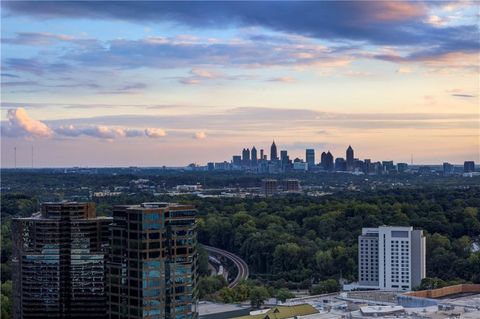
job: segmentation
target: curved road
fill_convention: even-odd
[[[237,275],[233,281],[229,283],[228,287],[231,288],[235,287],[241,280],[248,279],[249,273],[248,265],[246,264],[244,260],[234,254],[224,250],[210,246],[202,245],[209,254],[214,254],[222,256],[232,261],[238,270]]]

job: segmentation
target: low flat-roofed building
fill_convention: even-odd
[[[374,317],[397,314],[406,312],[403,306],[363,306],[365,307],[360,307],[360,309],[361,313],[365,316],[370,316]]]
[[[294,318],[299,316],[303,316],[317,313],[319,312],[316,308],[309,304],[304,304],[284,306],[276,306],[268,309],[264,309],[253,311],[252,310],[249,315],[234,318],[236,319],[283,319]]]

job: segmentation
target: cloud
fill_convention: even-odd
[[[30,118],[25,109],[20,107],[15,109],[9,109],[7,112],[7,123],[4,125],[2,125],[2,132],[8,136],[12,136],[14,137],[27,135],[33,137],[49,137],[52,135],[52,131],[47,125],[40,121]]]
[[[75,126],[71,125],[67,125],[63,126],[63,125],[55,129],[55,132],[60,135],[68,136],[72,137],[76,137],[82,135],[81,130],[77,129]]]
[[[61,1],[3,1],[2,5],[5,11],[19,15],[27,15],[42,19],[71,18],[86,19],[108,19],[126,21],[137,23],[169,22],[199,29],[219,29],[237,27],[260,27],[293,36],[301,36],[326,41],[343,42],[349,40],[358,43],[377,45],[390,45],[408,47],[417,51],[427,48],[434,48],[438,53],[463,52],[477,53],[479,46],[478,28],[472,19],[464,25],[458,25],[437,27],[442,19],[431,16],[432,9],[446,7],[445,3],[417,1],[291,1],[269,2],[197,2],[125,1],[119,2]],[[118,65],[130,68],[137,64],[153,64],[157,67],[170,64],[177,65],[183,60],[196,60],[188,57],[192,54],[198,55],[211,64],[230,64],[253,65],[264,65],[288,64],[288,60],[282,62],[275,58],[275,54],[282,53],[282,50],[265,50],[266,47],[274,48],[272,41],[285,46],[289,40],[263,36],[270,45],[261,45],[257,55],[253,52],[228,53],[228,48],[217,39],[211,39],[202,52],[201,48],[190,48],[199,40],[189,35],[176,39],[176,44],[185,46],[181,54],[173,54],[171,40],[163,37],[153,37],[146,39],[144,43],[132,43],[128,46],[113,42],[106,48],[100,48],[98,52],[86,52],[78,56],[79,60],[98,62],[112,57],[111,66],[117,58]],[[158,60],[154,64],[148,54],[134,63],[121,59],[136,45],[140,45],[139,52],[147,50],[158,55]],[[289,57],[294,60],[293,64],[310,59],[318,61],[318,54],[299,50]],[[170,50],[172,57],[165,57],[163,52]],[[475,3],[468,3],[464,6],[474,7]],[[260,45],[261,40],[251,40]],[[205,54],[208,49],[213,54]]]
[[[71,69],[73,67],[67,63],[59,62],[53,62],[53,63],[42,61],[37,58],[6,58],[4,61],[4,70],[11,70],[17,72],[25,72],[40,76],[47,72],[54,73],[54,74],[63,73]]]
[[[40,46],[44,46],[51,45],[58,42],[63,41],[72,41],[74,38],[70,36],[61,34],[58,35],[49,33],[24,32],[19,32],[12,38],[2,38],[0,42],[7,44],[23,45]]]
[[[19,76],[14,74],[8,73],[2,73],[0,74],[2,78],[3,77],[14,78],[19,78]]]
[[[109,126],[101,124],[87,123],[83,123],[79,125],[75,124],[64,124],[64,122],[73,122],[69,120],[54,121],[54,123],[49,125],[40,121],[31,118],[23,107],[18,107],[7,111],[7,121],[2,122],[1,128],[4,135],[10,137],[40,137],[49,138],[55,136],[77,137],[84,136],[93,137],[101,139],[114,139],[124,137],[128,138],[135,137],[146,137],[156,138],[165,136],[166,132],[162,129],[158,128],[149,128],[145,129],[127,128],[115,126]]]
[[[78,50],[71,50],[62,56],[62,61],[88,68],[105,68],[109,70],[124,70],[142,68],[163,69],[182,68],[191,67],[189,75],[184,77],[174,77],[183,84],[198,84],[207,80],[241,80],[255,78],[251,75],[239,74],[229,75],[215,70],[212,68],[227,67],[241,67],[253,69],[262,67],[281,66],[291,66],[299,69],[312,68],[339,68],[347,66],[355,60],[355,56],[343,44],[337,46],[333,45],[327,49],[314,41],[306,38],[294,37],[282,44],[260,41],[234,39],[211,42],[207,39],[197,38],[186,44],[178,42],[178,37],[172,37],[153,42],[148,38],[133,40],[119,39],[105,42],[100,46],[95,46]]]
[[[423,16],[426,13],[427,9],[425,6],[420,3],[405,2],[395,1],[386,1],[386,2],[379,4],[384,7],[375,13],[375,17],[380,20],[395,21],[402,21]]]
[[[2,87],[8,87],[27,86],[36,86],[40,84],[36,81],[5,81],[7,82],[2,81],[1,84]]]
[[[201,131],[197,132],[195,132],[194,137],[195,139],[200,140],[205,139],[207,136],[205,132]]]
[[[158,128],[148,128],[144,130],[146,135],[147,136],[151,138],[157,138],[166,136],[166,132],[162,129]]]
[[[117,128],[112,128],[104,126],[92,126],[94,127],[89,127],[82,129],[82,133],[88,136],[107,139],[112,139],[125,136],[125,133],[123,129]]]
[[[78,137],[82,135],[104,139],[113,139],[121,137],[143,137],[141,136],[156,137],[164,136],[166,135],[164,131],[160,129],[156,128],[151,128],[143,130],[128,128],[109,127],[102,125],[92,125],[80,127],[71,124],[69,125],[63,125],[55,129],[55,133],[60,135],[72,137]]]
[[[143,135],[142,131],[130,129],[118,128],[114,128],[101,125],[88,126],[84,127],[78,127],[71,125],[63,125],[55,129],[55,133],[61,135],[72,137],[77,137],[82,135],[104,139],[114,139],[120,137],[135,137]]]
[[[276,77],[268,79],[267,81],[271,82],[275,82],[290,83],[295,82],[295,79],[293,77],[287,76],[282,76],[280,77]]]
[[[407,74],[412,73],[415,71],[412,68],[408,67],[400,67],[400,68],[396,70],[396,72],[402,74]]]
[[[417,2],[368,1],[320,2],[299,1],[291,2],[179,2],[109,2],[104,3],[86,2],[67,2],[45,1],[39,3],[26,1],[2,3],[6,9],[17,14],[34,16],[42,19],[67,18],[111,19],[143,23],[168,21],[196,28],[218,28],[236,26],[259,26],[282,32],[292,33],[325,39],[340,38],[384,44],[419,42],[418,29],[409,28],[413,26],[422,27],[421,32],[430,31],[427,25],[418,24],[427,13],[427,5]],[[397,35],[392,38],[392,33]]]
[[[197,68],[193,68],[190,72],[192,74],[197,77],[210,79],[219,77],[223,76],[223,74],[217,73],[209,70]]]
[[[428,18],[425,22],[438,27],[441,26],[443,26],[446,22],[445,20],[436,15],[432,15],[428,17]]]
[[[455,97],[466,98],[475,98],[476,96],[477,95],[467,94],[460,94],[456,93],[458,94],[450,94]]]
[[[354,77],[361,77],[359,78],[365,77],[369,77],[373,75],[373,74],[369,72],[357,71],[356,71],[351,70],[344,73],[345,76]]]
[[[444,48],[433,48],[435,49],[426,50],[417,52],[403,56],[395,54],[382,54],[374,55],[375,58],[396,63],[415,63],[420,64],[425,67],[434,72],[444,72],[448,74],[451,71],[468,71],[477,73],[480,67],[478,64],[478,52],[449,52]]]
[[[193,78],[183,78],[179,80],[180,83],[188,85],[195,85],[200,83],[200,80]]]
[[[403,129],[441,129],[460,128],[465,129],[478,127],[478,121],[473,120],[478,116],[474,114],[414,113],[398,114],[387,113],[383,114],[363,113],[341,113],[321,112],[310,109],[247,107],[240,107],[218,111],[204,112],[196,114],[168,115],[157,116],[153,115],[124,115],[95,117],[82,119],[71,119],[67,121],[74,125],[106,125],[118,127],[128,126],[133,127],[145,126],[150,127],[161,127],[170,133],[173,139],[179,136],[191,138],[193,132],[209,131],[216,135],[237,135],[241,132],[254,132],[260,135],[264,133],[277,132],[283,127],[288,127],[289,132],[318,132],[318,127],[331,132],[337,129],[361,129],[366,131],[380,129],[384,130]],[[64,124],[66,120],[59,121],[48,121],[53,125]],[[426,103],[431,101],[425,99]]]
[[[128,83],[121,86],[117,86],[112,88],[108,90],[103,90],[96,92],[99,94],[139,94],[140,92],[148,87],[147,84],[139,82],[135,82],[137,83]]]

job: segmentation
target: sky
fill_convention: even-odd
[[[17,167],[30,167],[33,163],[34,167],[105,166],[181,166],[194,163],[229,161],[245,147],[269,150],[273,139],[280,150],[287,149],[291,158],[305,158],[305,148],[315,148],[318,161],[322,151],[330,150],[335,157],[345,157],[345,149],[351,144],[359,159],[390,160],[422,164],[461,163],[465,160],[480,161],[479,124],[480,19],[479,2],[467,1],[353,1],[210,2],[74,1],[1,1],[1,167],[13,167],[16,147]]]

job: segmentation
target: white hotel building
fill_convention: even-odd
[[[358,239],[359,254],[358,258],[359,282],[359,288],[364,288],[386,290],[411,290],[415,287],[420,285],[421,281],[425,276],[426,271],[425,266],[425,238],[422,230],[414,230],[410,227],[381,226],[377,228],[362,228],[362,234]]]

